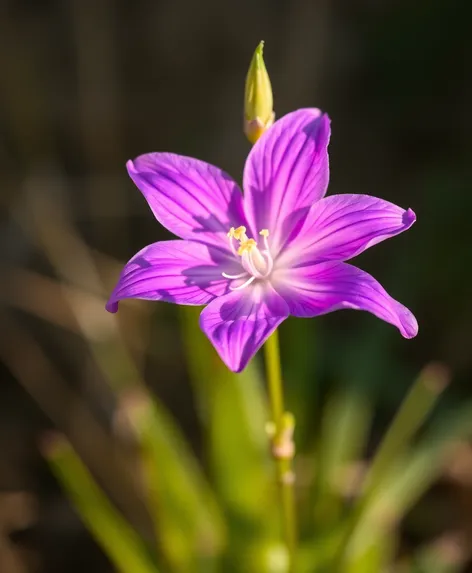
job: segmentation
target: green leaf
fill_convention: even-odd
[[[52,470],[66,491],[73,505],[92,534],[118,570],[122,573],[159,573],[148,554],[144,543],[124,518],[111,503],[96,483],[91,475],[80,459],[66,440],[60,436],[54,436],[44,444],[43,452]]]
[[[169,415],[159,403],[140,391],[123,400],[122,407],[136,431],[141,449],[140,453],[145,482],[147,488],[151,513],[157,528],[157,540],[172,570],[180,572],[201,571],[206,573],[215,570],[220,555],[226,543],[225,524],[217,503],[198,463],[178,428]]]
[[[327,528],[329,524],[333,524],[340,516],[343,510],[345,497],[351,493],[346,490],[347,485],[356,481],[354,474],[359,467],[359,462],[362,457],[371,423],[372,415],[372,409],[366,398],[354,386],[350,385],[333,393],[328,400],[323,413],[320,441],[315,461],[316,478],[314,508],[315,524],[320,528]]]
[[[386,571],[394,556],[396,545],[395,537],[391,534],[379,533],[371,529],[371,533],[369,543],[363,546],[360,550],[356,550],[356,547],[351,547],[350,553],[346,557],[346,562],[343,567],[342,573],[377,573]]]
[[[412,507],[440,476],[446,462],[449,449],[453,447],[456,440],[469,438],[472,434],[472,404],[468,403],[443,419],[442,423],[428,433],[418,445],[405,451],[398,457],[380,486],[375,490],[365,511],[352,534],[352,543],[360,547],[367,547],[371,541],[373,531],[386,533],[393,530],[396,524],[409,512]]]

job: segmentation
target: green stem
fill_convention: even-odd
[[[276,330],[268,339],[265,344],[265,351],[267,378],[272,417],[278,433],[282,431],[284,408],[284,401],[279,349],[278,331]]]
[[[284,399],[280,360],[278,333],[276,329],[264,345],[266,364],[267,380],[272,420],[274,427],[274,432],[272,438],[272,447],[277,470],[277,476],[280,488],[281,511],[284,527],[284,534],[289,556],[289,573],[294,571],[297,537],[294,491],[294,476],[292,468],[293,452],[292,434],[294,425],[293,417],[284,412]]]

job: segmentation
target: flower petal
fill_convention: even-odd
[[[228,245],[226,234],[231,226],[243,225],[242,194],[238,186],[228,175],[218,168],[199,160],[169,153],[150,153],[139,157],[133,161],[128,161],[127,168],[130,176],[145,197],[157,220],[174,234],[184,239],[191,239],[222,247],[226,250]]]
[[[357,255],[369,247],[409,229],[416,220],[416,214],[410,209],[406,210],[382,199],[366,195],[347,194],[330,196],[321,200],[311,208],[304,221],[294,228],[281,259],[282,265],[303,263],[306,258],[310,260],[347,260]]]
[[[256,284],[255,286],[232,292],[211,302],[202,312],[200,318],[200,326],[209,339],[228,368],[235,372],[239,372],[244,369],[248,362],[280,323],[288,316],[288,306],[269,284]]]
[[[118,301],[127,298],[133,298],[171,302],[188,305],[198,305],[205,304],[227,292],[231,283],[220,274],[224,271],[235,273],[242,268],[233,260],[229,259],[219,250],[197,242],[180,240],[156,242],[144,248],[135,255],[125,266],[106,306],[108,311],[115,313],[118,309]]]
[[[325,262],[307,266],[295,268],[281,272],[274,278],[278,281],[276,287],[289,306],[291,315],[302,317],[311,317],[342,309],[364,310],[397,327],[405,338],[411,338],[417,335],[418,325],[415,317],[406,307],[392,298],[372,276],[358,268],[345,263],[335,262]]]
[[[328,155],[327,150],[330,134],[330,122],[328,116],[317,109],[301,109],[286,115],[276,122],[256,143],[249,154],[244,171],[243,185],[245,192],[244,203],[246,215],[254,237],[261,229],[269,229],[271,236],[271,249],[277,251],[293,219],[304,212],[315,202],[323,197],[327,188],[329,177]]]

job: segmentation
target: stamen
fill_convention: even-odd
[[[233,239],[234,239],[235,231],[234,227],[231,227],[228,233],[227,232],[227,236],[229,239],[230,246],[232,253],[236,256],[237,256],[237,252],[235,247]]]
[[[266,251],[268,255],[269,253],[269,247],[268,242],[269,230],[265,229],[262,229],[259,233],[263,238],[264,246]]]
[[[233,237],[237,240],[243,241],[248,238],[245,237],[246,231],[246,227],[242,226],[239,227],[235,229],[232,229],[233,235]]]
[[[243,253],[243,266],[247,269],[249,273],[257,278],[262,278],[263,275],[259,272],[255,265],[252,257],[251,256],[249,251],[245,252],[247,253]]]
[[[221,273],[223,277],[232,280],[239,279],[244,277],[247,276],[248,273],[247,272],[243,272],[239,274],[235,275],[230,275],[224,272],[222,273]]]
[[[273,266],[273,260],[268,249],[267,249],[262,252],[263,256],[265,256],[266,257],[267,265],[266,275],[268,275],[272,272]]]
[[[255,276],[251,276],[248,280],[241,285],[237,287],[230,287],[230,290],[235,291],[240,290],[250,285],[256,278]]]
[[[262,248],[258,247],[258,243],[255,239],[247,237],[245,226],[240,226],[236,228],[231,227],[227,235],[229,239],[231,249],[234,255],[241,257],[242,268],[247,272],[236,275],[230,275],[222,272],[222,276],[231,280],[242,278],[248,274],[252,276],[244,284],[239,287],[231,288],[231,290],[237,290],[246,286],[256,279],[264,279],[269,276],[273,268],[273,260],[270,251],[268,241],[269,229],[263,229],[258,233],[262,238]],[[235,245],[235,241],[239,241],[239,246]]]
[[[251,238],[252,239],[247,239],[244,241],[241,240],[240,245],[237,252],[238,255],[242,256],[245,251],[250,252],[252,248],[256,247],[257,245],[256,241],[255,240]]]

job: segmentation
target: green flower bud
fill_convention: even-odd
[[[254,144],[261,135],[273,124],[275,116],[273,109],[273,100],[271,84],[263,58],[263,49],[264,43],[262,40],[254,52],[246,79],[244,109],[244,131],[250,142]]]

